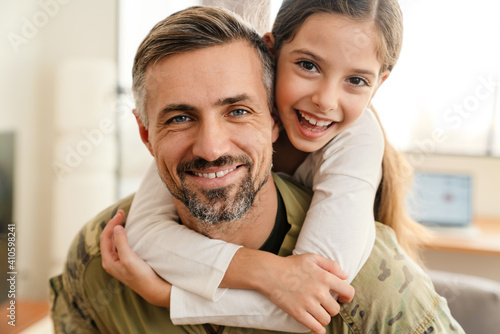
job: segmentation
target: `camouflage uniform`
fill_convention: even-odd
[[[262,334],[275,332],[266,330],[209,325],[176,326],[171,323],[168,309],[151,305],[130,289],[109,275],[102,269],[99,240],[103,228],[119,208],[128,213],[133,197],[131,196],[104,211],[83,227],[71,246],[63,274],[51,279],[51,307],[56,333],[232,333]],[[392,229],[376,222],[376,239],[374,248],[368,260],[352,283],[356,290],[352,303],[342,304],[339,315],[335,316],[327,327],[327,333],[464,333],[463,329],[451,316],[445,300],[436,293],[428,276],[404,252],[397,243]],[[277,187],[285,203],[288,221],[292,226],[284,241],[279,255],[291,255],[311,198],[309,193],[273,174]]]

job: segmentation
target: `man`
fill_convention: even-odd
[[[176,207],[182,223],[197,232],[252,248],[259,248],[269,237],[278,219],[287,219],[292,228],[278,244],[280,255],[288,255],[293,248],[310,200],[310,194],[275,175],[271,176],[272,144],[279,134],[270,111],[272,104],[272,65],[265,45],[255,32],[224,11],[202,7],[196,7],[174,14],[154,27],[137,52],[134,68],[134,89],[136,96],[141,137],[156,161],[160,176],[176,197]],[[99,238],[104,227],[118,209],[128,211],[133,197],[129,197],[101,214],[83,228],[71,247],[63,274],[51,280],[53,296],[52,314],[57,332],[112,333],[248,333],[247,329],[231,327],[204,325],[175,325],[171,322],[169,309],[152,305],[107,274],[102,267]],[[459,325],[451,318],[445,302],[435,293],[429,279],[400,249],[390,228],[378,224],[376,244],[369,259],[353,282],[357,294],[351,302],[342,305],[339,315],[331,318],[327,333],[358,333],[379,332],[388,333],[461,332]],[[213,179],[194,177],[198,174],[231,171],[225,177]],[[224,224],[205,224],[207,211]],[[251,333],[263,333],[268,331],[255,330]]]

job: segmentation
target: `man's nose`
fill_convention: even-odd
[[[320,111],[325,112],[336,110],[338,107],[340,95],[340,90],[341,88],[339,84],[337,84],[331,80],[324,80],[318,83],[315,91],[312,97],[312,102],[318,107]]]
[[[214,120],[201,121],[193,146],[193,155],[204,159],[208,161],[213,161],[228,153],[230,149],[231,143],[229,136],[228,129],[225,128],[222,121]]]

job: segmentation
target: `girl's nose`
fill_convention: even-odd
[[[339,85],[333,83],[331,80],[327,81],[325,80],[318,84],[318,86],[312,98],[312,102],[318,107],[321,112],[326,112],[338,109],[339,93]]]

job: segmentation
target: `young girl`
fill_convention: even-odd
[[[409,171],[403,160],[386,140],[373,109],[369,108],[371,100],[394,66],[399,55],[402,39],[402,19],[397,0],[343,0],[284,0],[271,32],[264,36],[276,60],[276,105],[285,130],[276,144],[275,170],[289,173],[297,181],[314,190],[313,199],[293,254],[315,253],[336,261],[352,281],[369,256],[375,240],[375,219],[391,226],[395,231],[401,244],[411,251],[406,235],[418,231],[418,226],[407,217],[404,210],[404,188]],[[171,307],[171,319],[177,323],[202,323],[207,322],[275,330],[302,330],[296,326],[291,328],[288,319],[263,306],[260,294],[247,290],[226,290],[219,287],[246,288],[245,278],[262,262],[269,261],[269,256],[258,250],[253,250],[202,236],[177,223],[174,205],[170,194],[157,175],[156,166],[151,165],[135,197],[126,225],[131,248],[162,277],[173,285],[167,300],[158,304]],[[288,283],[271,285],[264,279],[254,287],[299,322],[318,334],[323,331],[325,312],[333,315],[332,307],[327,307],[303,290],[302,286],[318,284],[309,277],[298,275]],[[118,261],[121,271],[110,272],[142,295],[149,288],[134,284],[132,277],[124,277],[124,273],[135,272],[131,264],[143,265],[116,240],[122,263]],[[272,260],[274,269],[269,275],[279,281],[280,272],[292,272],[286,259],[276,256]],[[112,228],[121,222],[123,215],[119,214],[105,229]],[[309,308],[304,298],[323,306],[320,310]],[[125,234],[115,231],[115,239],[124,240]]]

